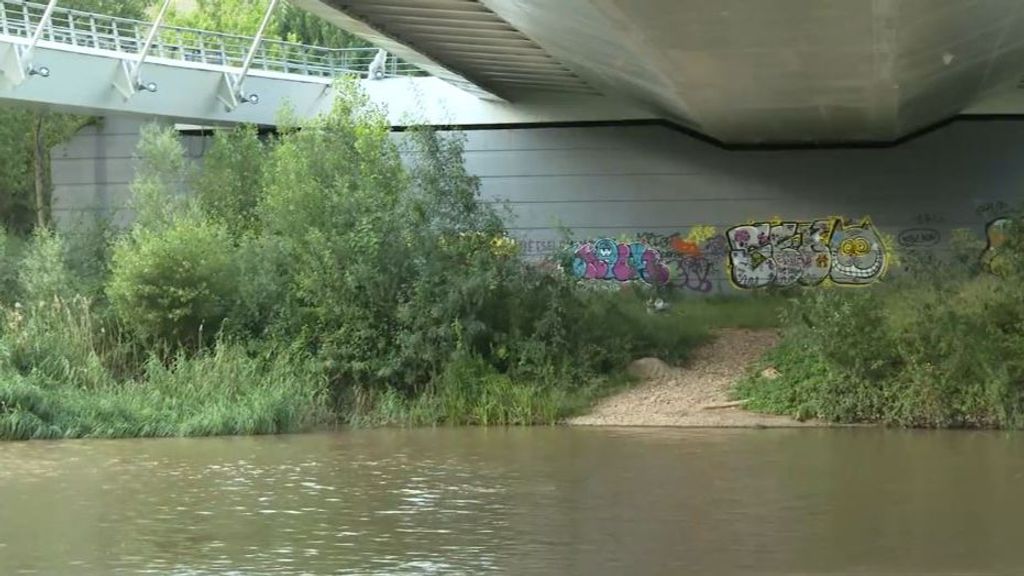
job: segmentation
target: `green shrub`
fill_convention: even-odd
[[[131,184],[132,198],[131,205],[135,212],[134,228],[155,231],[169,224],[186,209],[189,202],[189,184],[193,167],[186,158],[184,146],[173,127],[154,124],[147,124],[142,127],[137,151],[138,161],[135,176]]]
[[[207,342],[217,334],[221,324],[235,304],[238,280],[235,263],[235,249],[225,228],[215,221],[204,218],[192,210],[182,215],[173,216],[166,227],[154,230],[138,227],[115,246],[107,294],[121,321],[145,340],[192,347]]]
[[[1017,274],[1002,276],[989,275],[965,260],[958,269],[956,263],[945,263],[946,278],[940,278],[933,270],[909,268],[909,274],[886,285],[864,290],[820,292],[796,302],[784,316],[785,333],[781,344],[763,359],[761,367],[772,366],[780,373],[776,379],[753,375],[739,385],[737,396],[749,399],[753,409],[840,422],[874,422],[913,427],[1019,427],[1024,424],[1024,283]],[[1012,255],[1005,270],[1020,270],[1012,263]]]
[[[19,270],[25,247],[25,242],[20,238],[14,235],[0,231],[0,303],[12,304],[20,298]]]
[[[64,246],[60,237],[46,228],[41,228],[35,230],[26,250],[25,256],[18,265],[18,282],[22,296],[27,300],[34,302],[49,302],[56,298],[68,298],[73,294],[72,278],[64,259]]]
[[[252,231],[256,228],[256,212],[262,189],[265,152],[264,146],[254,126],[244,126],[231,130],[217,131],[210,149],[204,156],[202,169],[195,178],[195,192],[199,204],[206,215],[223,223],[232,234],[237,235]]]

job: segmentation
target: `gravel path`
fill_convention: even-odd
[[[718,331],[713,341],[695,351],[688,365],[682,368],[671,367],[655,357],[635,361],[628,370],[643,382],[626,392],[602,400],[590,414],[569,420],[570,425],[607,426],[745,427],[801,427],[822,425],[815,422],[800,422],[787,417],[758,414],[735,407],[709,409],[705,406],[729,402],[728,391],[753,363],[779,339],[776,331],[729,329]]]

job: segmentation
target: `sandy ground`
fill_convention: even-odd
[[[752,413],[739,407],[707,408],[730,401],[728,391],[756,360],[778,340],[776,331],[728,329],[717,332],[714,341],[696,350],[687,366],[680,368],[670,366],[655,357],[639,360],[630,365],[630,372],[643,382],[626,392],[605,399],[598,404],[592,413],[569,420],[570,425],[607,426],[743,427],[794,427],[821,426],[821,422],[800,422],[787,417]]]

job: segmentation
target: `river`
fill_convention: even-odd
[[[103,574],[214,575],[311,574],[668,574],[1024,574],[1024,435],[989,432],[934,432],[869,429],[733,430],[529,428],[484,429],[364,430],[280,437],[0,443],[0,574],[82,575]]]

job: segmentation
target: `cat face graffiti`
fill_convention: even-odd
[[[613,240],[605,238],[599,240],[594,243],[594,250],[599,260],[611,265],[615,263],[618,257],[618,243]]]
[[[829,244],[832,255],[831,279],[838,284],[867,284],[873,282],[885,271],[885,248],[877,231],[869,221],[865,220],[859,225],[849,225],[836,221]]]

